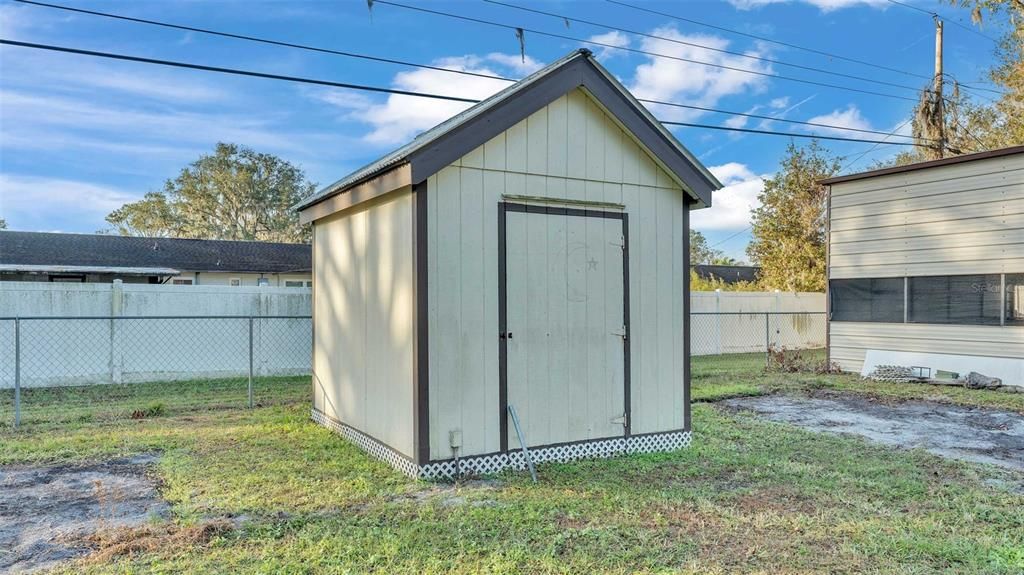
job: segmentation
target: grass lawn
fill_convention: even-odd
[[[84,408],[58,426],[37,421],[16,432],[0,431],[0,463],[85,461],[157,451],[163,454],[155,469],[177,525],[194,525],[222,517],[246,517],[239,527],[199,542],[182,538],[145,551],[67,565],[67,573],[480,573],[928,573],[1020,574],[1024,569],[1024,497],[987,482],[1005,473],[945,460],[917,451],[893,451],[855,438],[816,434],[721,411],[707,402],[693,406],[695,445],[679,452],[540,466],[540,484],[529,483],[528,475],[511,473],[453,488],[409,480],[309,420],[308,379],[278,380],[275,399],[251,411],[234,400],[205,404],[195,401],[207,391],[237,390],[228,382],[190,383],[190,393],[166,384],[135,390],[125,402],[112,401],[102,416],[83,417]],[[698,359],[694,366],[694,398],[705,402],[717,397],[827,388],[899,399],[927,395],[950,401],[998,405],[1024,412],[1024,396],[932,388],[868,385],[851,376],[765,374],[752,356]],[[125,415],[155,402],[165,405],[162,414],[135,420]]]

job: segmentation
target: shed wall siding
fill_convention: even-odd
[[[830,208],[829,278],[834,279],[977,274],[1024,273],[1024,154],[1013,155],[835,184],[831,185]],[[830,355],[844,370],[860,372],[868,349],[1024,359],[1024,327],[830,322]]]
[[[413,200],[410,188],[406,187],[379,199],[318,221],[314,228],[314,266],[316,287],[314,297],[314,406],[327,415],[370,435],[409,457],[413,457],[413,403],[414,283],[412,241]]]
[[[1024,272],[1024,154],[1008,156],[835,184],[831,188],[830,247],[830,275],[831,279]]]
[[[628,215],[630,235],[630,266],[632,433],[640,433],[684,428],[683,289],[686,276],[683,269],[683,190],[583,91],[577,90],[558,99],[428,179],[428,223],[429,327],[431,356],[429,406],[431,458],[450,458],[449,430],[462,429],[462,456],[500,450],[498,339],[498,205],[504,195],[551,197],[623,204]]]

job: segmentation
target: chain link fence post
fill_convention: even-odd
[[[251,315],[248,319],[248,342],[249,346],[248,355],[248,406],[251,410],[254,404],[253,399],[253,379],[254,357],[254,331],[253,329],[254,319]]]
[[[771,351],[770,334],[769,319],[770,315],[767,313],[764,314],[765,320],[765,335],[766,369],[771,367]]]
[[[20,318],[14,318],[15,353],[14,394],[14,405],[15,411],[14,428],[18,428],[20,424],[21,414],[21,364],[20,335]]]

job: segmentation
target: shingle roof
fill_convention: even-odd
[[[311,246],[307,244],[292,244],[263,242],[131,237],[122,236],[8,231],[0,231],[0,264],[8,265],[122,267],[145,268],[171,268],[184,271],[210,271],[264,273],[307,272],[311,270]]]
[[[543,82],[561,73],[579,73],[582,80],[591,71],[602,77],[612,90],[643,118],[643,122],[655,131],[659,139],[667,146],[664,150],[665,155],[675,155],[682,158],[691,176],[687,186],[689,192],[699,196],[703,204],[710,205],[710,192],[722,188],[721,183],[642,105],[635,99],[621,83],[595,60],[589,50],[581,49],[573,52],[461,112],[445,121],[422,133],[406,144],[303,199],[293,208],[302,210],[330,197],[344,192],[354,186],[407,162],[415,164],[418,155],[427,156],[435,153],[444,138],[453,137],[454,133],[497,110],[518,95],[524,94]],[[421,180],[430,174],[416,174],[414,169],[413,180]],[[576,69],[575,65],[583,63],[589,70]]]

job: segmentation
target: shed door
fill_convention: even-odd
[[[506,356],[506,402],[516,408],[528,446],[532,446],[625,435],[628,431],[627,398],[628,312],[625,289],[627,260],[625,215],[621,213],[586,211],[577,209],[505,204],[505,327],[502,342]],[[507,448],[517,449],[520,444],[510,418],[504,414]]]

